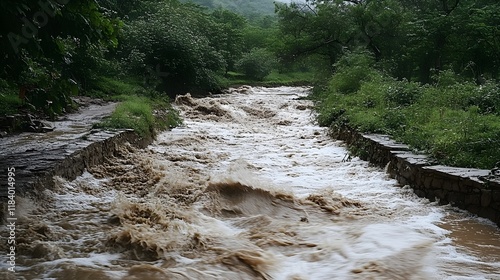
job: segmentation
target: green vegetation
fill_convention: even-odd
[[[0,114],[4,115],[24,111],[30,111],[42,116],[53,117],[76,108],[71,97],[80,94],[116,101],[118,95],[123,102],[112,116],[104,122],[103,126],[117,128],[134,128],[144,136],[154,134],[153,130],[169,127],[179,122],[178,117],[167,102],[178,93],[190,92],[196,94],[218,92],[228,84],[229,72],[236,70],[236,65],[246,65],[247,79],[261,80],[273,70],[277,71],[277,63],[272,63],[275,50],[269,47],[277,44],[271,35],[277,35],[277,21],[272,15],[275,6],[268,0],[240,3],[211,1],[204,3],[209,9],[190,3],[184,3],[177,0],[162,0],[130,1],[104,0],[66,1],[44,0],[38,2],[6,0],[0,3],[1,24],[0,31],[0,62],[5,66],[0,73]],[[254,60],[252,65],[261,67],[256,72],[250,69],[243,58],[262,59],[261,64]],[[222,7],[244,12],[245,16],[220,8]],[[253,48],[262,48],[254,53]]]
[[[276,62],[274,55],[265,49],[254,48],[249,52],[243,55],[241,59],[236,63],[236,69],[237,69],[244,73],[246,77],[260,81],[262,81],[265,77],[269,75],[275,66]]]
[[[267,76],[262,80],[258,81],[248,78],[243,74],[235,72],[228,72],[227,76],[228,78],[227,82],[229,86],[250,85],[259,86],[266,86],[270,87],[277,86],[298,86],[309,85],[313,84],[317,77],[311,72],[293,72],[279,73],[276,69]]]
[[[180,124],[180,120],[178,114],[170,105],[169,100],[161,99],[153,99],[142,96],[130,95],[121,95],[113,98],[114,100],[121,101],[112,115],[97,125],[98,127],[113,128],[130,128],[135,130],[140,135],[144,137],[154,137],[158,131],[174,127]]]
[[[18,97],[17,93],[7,92],[4,91],[0,93],[0,115],[4,115],[13,114],[17,112],[18,108],[22,105],[21,101]]]
[[[443,71],[434,77],[437,82],[425,85],[415,82],[395,79],[377,69],[373,58],[367,53],[353,53],[343,57],[337,65],[337,71],[323,90],[317,89],[314,96],[318,102],[318,122],[324,126],[329,126],[335,129],[344,126],[354,127],[363,132],[390,134],[397,140],[408,144],[415,149],[428,153],[440,163],[453,166],[483,168],[488,169],[493,167],[500,158],[500,89],[497,83],[489,81],[480,86],[470,81],[454,81],[458,77],[450,71]],[[346,66],[345,61],[357,61]]]
[[[171,106],[170,97],[152,89],[147,89],[138,82],[132,83],[133,79],[126,79],[130,82],[102,77],[95,82],[98,86],[99,90],[94,90],[88,94],[95,97],[99,97],[109,101],[120,102],[120,103],[110,117],[106,118],[95,126],[103,128],[120,129],[128,128],[133,129],[140,135],[144,137],[154,137],[158,131],[160,131],[178,126],[181,122],[178,112]]]
[[[5,0],[0,3],[0,12],[2,24],[0,28],[0,63],[5,66],[0,73],[0,88],[1,114],[15,113],[19,109],[34,111],[40,115],[54,117],[74,108],[71,97],[80,94],[106,98],[121,94],[151,97],[167,96],[171,98],[180,93],[190,92],[198,95],[219,92],[228,85],[229,72],[241,70],[246,74],[245,79],[251,83],[255,81],[262,82],[271,71],[283,73],[297,71],[291,66],[288,71],[283,71],[284,67],[274,59],[282,44],[272,1],[268,0],[252,1],[199,1],[159,0],[131,1],[103,0],[65,1],[55,0],[29,1]]]

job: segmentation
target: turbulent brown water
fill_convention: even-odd
[[[500,279],[500,231],[488,221],[476,218],[449,206],[440,206],[415,196],[410,188],[399,186],[382,171],[356,158],[345,162],[346,151],[342,143],[331,140],[325,130],[314,125],[310,101],[299,98],[307,95],[307,88],[253,88],[235,90],[230,94],[199,99],[192,98],[188,95],[180,97],[175,101],[185,120],[183,126],[161,134],[156,142],[143,151],[127,146],[104,164],[93,168],[70,183],[56,177],[56,190],[46,191],[44,203],[35,204],[26,199],[21,201],[23,212],[19,214],[17,271],[15,275],[6,272],[6,258],[2,259],[1,279],[86,279],[99,280],[124,279],[284,279],[288,280],[311,279]],[[2,237],[7,234],[2,227]]]

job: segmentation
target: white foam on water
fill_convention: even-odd
[[[386,223],[365,226],[366,233],[356,240],[353,251],[364,249],[368,251],[376,249],[377,253],[367,254],[367,259],[379,257],[382,251],[389,255],[415,243],[432,240],[431,254],[437,254],[432,262],[427,263],[426,272],[438,274],[437,278],[452,278],[453,269],[442,271],[445,267],[458,265],[465,262],[474,267],[476,263],[473,257],[466,254],[457,252],[452,242],[446,236],[448,232],[437,225],[445,216],[445,211],[442,207],[414,195],[411,189],[398,187],[395,181],[388,178],[384,171],[356,158],[348,162],[342,162],[348,151],[337,142],[330,140],[323,129],[310,125],[311,113],[288,109],[294,106],[288,106],[284,111],[280,111],[277,116],[292,122],[291,126],[283,128],[269,126],[270,120],[264,120],[252,126],[256,131],[245,136],[246,141],[240,142],[236,150],[230,146],[218,146],[211,149],[230,150],[231,158],[220,163],[219,170],[225,170],[227,164],[237,159],[242,159],[259,167],[259,176],[271,180],[272,184],[283,187],[300,197],[305,197],[319,190],[330,188],[347,198],[351,198],[378,209],[369,219],[381,220]],[[291,258],[289,265],[283,265],[291,271],[305,272],[305,279],[343,279],[337,275],[329,274],[324,270],[339,272],[338,267],[323,263],[299,262],[296,256]],[[252,97],[259,96],[270,107],[279,107],[284,98],[283,93],[289,96],[295,89],[282,88],[278,89],[255,89]],[[221,135],[227,138],[229,143],[237,140],[232,135],[238,135],[239,126],[233,125],[221,127],[214,123],[200,125],[214,135]],[[479,277],[489,277],[479,270],[465,268],[462,272],[472,279]],[[348,277],[349,266],[345,265],[344,277]],[[244,96],[244,104],[248,105],[250,96]],[[195,131],[199,129],[193,122],[191,129]],[[358,253],[354,255],[361,258],[364,254]],[[232,98],[233,105],[239,102]],[[302,96],[302,93],[297,93],[294,97]],[[404,231],[396,230],[404,227]]]
[[[87,172],[72,182],[62,182],[60,187],[51,193],[54,201],[54,209],[45,215],[49,226],[60,227],[55,216],[59,213],[73,213],[74,224],[99,229],[115,229],[105,225],[113,204],[122,201],[155,205],[158,210],[177,201],[162,201],[161,190],[164,185],[185,184],[189,186],[227,181],[236,182],[249,187],[274,193],[291,194],[296,200],[307,199],[310,195],[334,193],[360,205],[339,209],[340,213],[332,214],[325,212],[312,213],[316,218],[304,223],[294,214],[282,217],[271,217],[269,225],[240,226],[245,219],[259,219],[259,215],[227,217],[207,214],[202,203],[194,198],[192,207],[179,210],[187,217],[175,220],[176,237],[198,233],[203,242],[215,240],[218,247],[226,245],[227,254],[241,250],[255,250],[260,258],[269,261],[265,272],[273,279],[385,279],[491,279],[500,278],[498,258],[490,255],[477,256],[451,238],[452,230],[440,226],[451,222],[448,214],[455,209],[417,197],[410,188],[398,186],[395,180],[388,178],[384,170],[372,166],[356,157],[347,160],[348,152],[340,141],[333,141],[327,134],[327,130],[314,125],[310,101],[297,99],[308,94],[307,88],[280,87],[271,89],[253,88],[246,93],[216,96],[209,101],[217,102],[230,118],[220,117],[180,106],[185,121],[183,126],[160,134],[155,142],[146,150],[153,166],[165,166],[159,185],[142,198],[104,186],[108,179],[98,179]],[[113,254],[104,252],[84,253],[84,248],[97,239],[104,243],[111,232],[90,232],[89,236],[62,239],[59,244],[65,248],[75,246],[75,254],[35,265],[50,268],[68,261],[82,267],[101,268],[113,279],[121,279],[127,275],[127,270],[138,262],[126,258],[124,254]],[[212,264],[214,257],[197,256],[171,251],[164,254],[176,262],[172,270],[191,276],[194,267]],[[259,229],[271,238],[293,239],[294,246],[269,246],[252,244],[256,240],[267,241],[251,234],[260,233]],[[219,264],[206,273],[220,279],[224,273]],[[473,223],[486,223],[469,214],[460,218]],[[498,248],[485,242],[481,248],[489,248],[492,253]],[[275,200],[269,207],[280,206],[283,201]],[[490,227],[491,235],[498,234],[498,228]],[[166,229],[161,239],[168,239],[170,233]],[[163,230],[152,225],[155,235]],[[245,274],[241,274],[241,279],[253,279]],[[404,274],[414,271],[415,275]]]

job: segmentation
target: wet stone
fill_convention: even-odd
[[[474,194],[470,195],[466,195],[464,201],[465,204],[468,205],[480,205],[481,197],[479,194]]]
[[[403,153],[400,152],[396,154],[396,157],[407,162],[412,165],[421,166],[429,165],[430,163],[428,157],[425,155],[419,155],[407,152],[403,152]]]
[[[375,142],[388,149],[393,150],[400,150],[406,151],[404,150],[409,150],[409,146],[404,144],[397,143],[388,136],[387,135],[379,134],[366,134],[362,136],[365,137],[363,138],[369,139]]]
[[[500,202],[500,190],[493,190],[492,193],[492,200],[496,202]]]
[[[495,221],[497,217],[497,211],[491,208],[483,208],[485,207],[481,208],[478,214],[482,217],[484,217],[491,220],[491,221]]]
[[[26,192],[39,175],[52,172],[55,167],[69,155],[87,147],[94,142],[108,138],[116,133],[96,132],[97,138],[84,140],[80,138],[93,130],[92,126],[104,117],[109,115],[115,108],[116,104],[111,103],[107,104],[93,105],[81,109],[79,112],[67,115],[59,121],[51,122],[32,120],[31,121],[35,126],[34,132],[26,132],[3,138],[0,142],[0,170],[6,170],[15,167],[16,191],[20,193]],[[0,172],[0,181],[7,181],[7,172]],[[2,199],[6,199],[6,190],[1,189],[0,196]],[[47,133],[39,134],[40,130],[44,130]]]
[[[475,178],[483,176],[485,176],[490,173],[489,172],[488,170],[474,169],[468,168],[458,168],[446,166],[437,165],[435,166],[434,166],[422,167],[427,170],[433,170],[443,175],[450,175],[467,179],[475,177]]]
[[[428,177],[425,178],[424,183],[425,188],[429,188],[427,189],[431,188],[432,183],[433,179],[433,178],[428,176]]]
[[[484,207],[488,207],[490,204],[492,200],[492,191],[490,190],[482,190],[481,201],[481,206]]]
[[[460,193],[448,193],[447,200],[450,201],[452,205],[456,205],[458,207],[462,208],[464,205],[465,195]]]
[[[454,186],[459,184],[456,184],[458,183],[447,181],[445,181],[443,185],[443,189],[448,190],[454,190]]]
[[[443,179],[436,178],[432,180],[432,182],[431,187],[434,188],[438,189],[442,187],[444,182]]]
[[[470,212],[475,214],[479,214],[479,213],[481,210],[481,206],[474,204],[470,205],[469,204],[466,208],[466,210]]]

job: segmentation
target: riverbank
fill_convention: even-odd
[[[95,165],[74,180],[56,179],[57,187],[46,191],[51,198],[38,204],[24,201],[22,219],[16,224],[18,236],[17,264],[20,269],[16,277],[66,279],[83,279],[91,275],[105,280],[158,278],[163,279],[251,279],[262,278],[285,279],[346,279],[391,278],[452,279],[457,276],[466,279],[490,279],[498,276],[498,229],[456,210],[419,198],[408,188],[402,188],[381,169],[357,158],[345,161],[347,151],[343,142],[332,140],[325,129],[312,124],[312,102],[306,99],[308,88],[249,88],[243,91],[201,98],[185,95],[178,98],[175,106],[184,120],[184,125],[159,134],[157,140],[143,150],[124,144],[102,164]],[[470,232],[460,228],[464,220],[472,226],[475,235],[467,243],[457,238]],[[5,234],[5,227],[0,227],[0,235]]]

